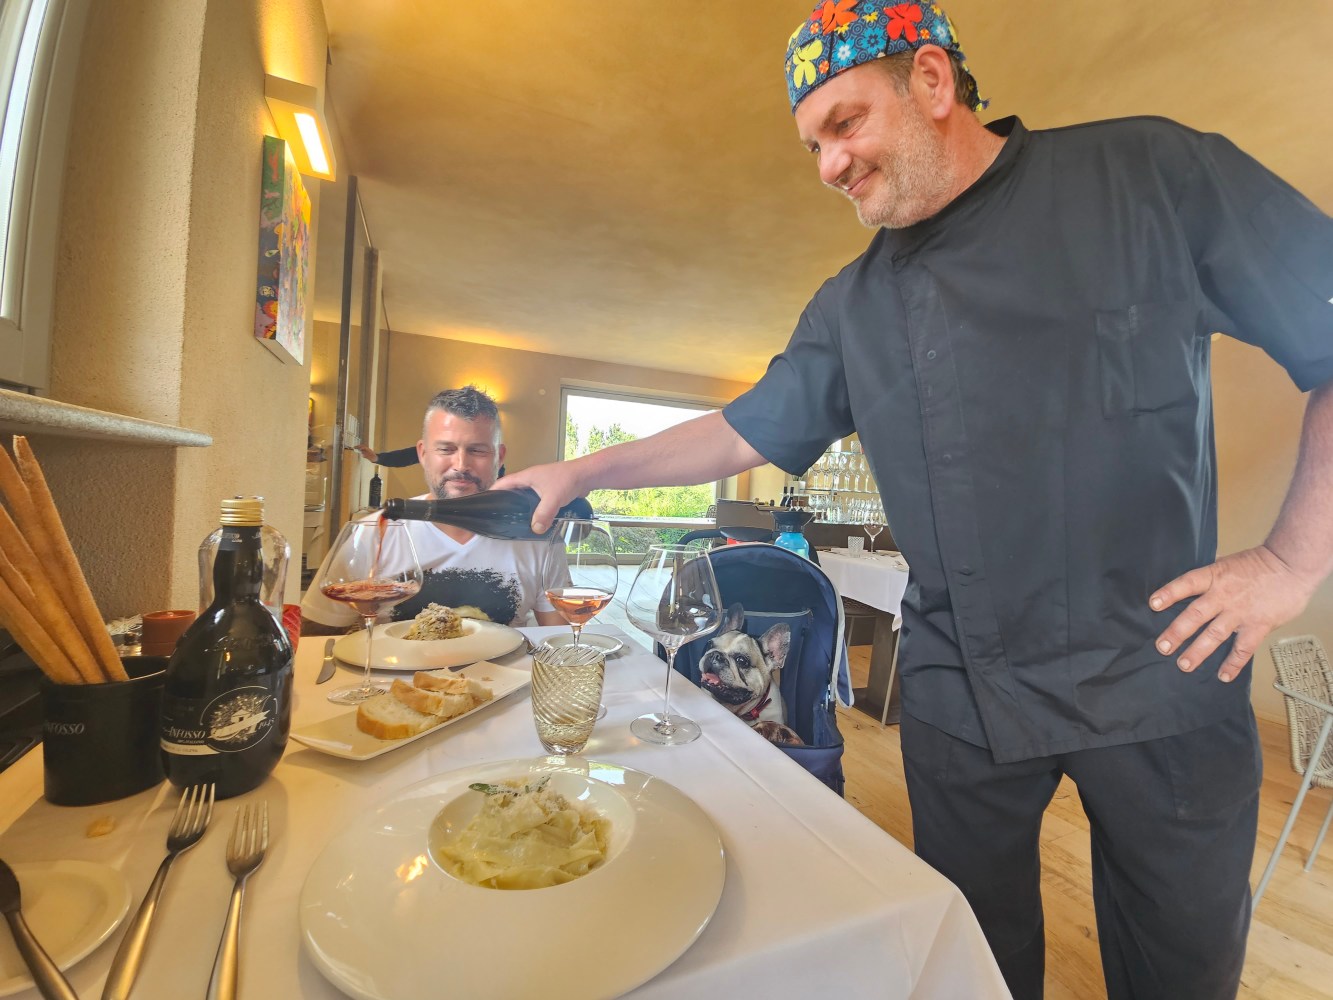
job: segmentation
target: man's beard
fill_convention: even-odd
[[[479,478],[469,472],[454,472],[441,477],[432,484],[431,491],[435,498],[444,500],[484,490],[488,488]],[[454,484],[473,487],[470,489],[464,489],[451,492],[448,487]]]
[[[875,162],[877,176],[871,180],[877,186],[870,195],[855,203],[859,221],[868,228],[902,229],[920,222],[939,212],[948,201],[951,173],[944,142],[924,113],[911,101],[904,101],[905,121],[896,135],[894,145]],[[856,176],[864,172],[864,163],[855,163],[845,176]]]

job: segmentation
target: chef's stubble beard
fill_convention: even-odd
[[[943,140],[923,112],[909,102],[904,102],[908,118],[893,144],[876,162],[878,190],[855,205],[859,221],[868,228],[901,229],[925,220],[940,211],[948,201],[947,194],[951,184],[951,171]]]

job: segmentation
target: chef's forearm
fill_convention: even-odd
[[[1305,412],[1297,465],[1278,519],[1264,544],[1296,573],[1310,580],[1313,588],[1333,571],[1333,381],[1312,391]]]
[[[625,489],[654,486],[692,485],[720,480],[763,464],[765,460],[733,429],[719,411],[675,426],[650,437],[610,447],[577,460],[579,481],[584,493],[593,489]]]

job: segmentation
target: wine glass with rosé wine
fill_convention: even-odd
[[[609,526],[603,522],[589,519],[559,518],[554,523],[550,541],[552,558],[562,561],[568,568],[568,581],[565,585],[548,588],[544,593],[555,609],[570,626],[573,633],[573,645],[580,646],[582,628],[612,602],[618,583],[618,569],[614,540]],[[597,719],[603,718],[606,711],[604,704],[599,704]]]
[[[579,645],[582,628],[603,610],[613,600],[618,580],[618,568],[611,529],[604,523],[593,519],[556,519],[551,536],[552,556],[563,561],[568,567],[568,584],[547,589],[544,593],[554,608],[571,627],[575,645]]]
[[[366,631],[365,668],[361,684],[342,687],[329,694],[328,700],[337,704],[352,705],[361,703],[386,689],[385,685],[371,682],[374,628],[379,615],[420,592],[423,574],[407,524],[379,517],[369,520],[354,520],[343,526],[317,585],[326,598],[349,605],[362,617]]]

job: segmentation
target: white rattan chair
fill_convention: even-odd
[[[1333,725],[1333,673],[1324,647],[1316,637],[1308,635],[1281,640],[1270,647],[1278,679],[1274,686],[1285,696],[1291,747],[1292,768],[1302,776],[1301,784],[1270,860],[1254,893],[1252,908],[1256,908],[1275,869],[1279,857],[1286,843],[1308,790],[1312,787],[1333,788],[1333,741],[1329,738]],[[1307,872],[1313,866],[1333,817],[1333,804],[1330,805],[1305,866]]]

